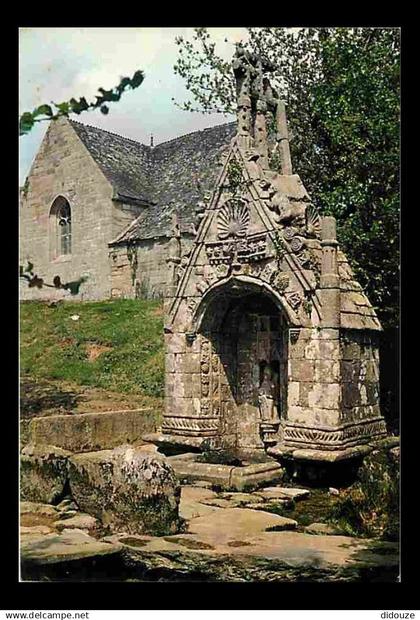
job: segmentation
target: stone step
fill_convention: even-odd
[[[242,491],[248,488],[255,488],[271,482],[280,481],[283,477],[284,471],[278,462],[272,461],[261,463],[256,463],[241,467],[208,463],[204,463],[171,457],[170,462],[179,478],[193,484],[197,480],[210,482],[227,490],[233,490]]]

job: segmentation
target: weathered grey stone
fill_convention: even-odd
[[[290,487],[268,487],[259,492],[259,495],[268,496],[270,494],[272,498],[276,497],[289,499],[298,500],[306,498],[310,495],[310,491],[307,489],[296,488]]]
[[[79,513],[67,519],[62,519],[57,521],[53,524],[58,531],[66,529],[71,529],[94,530],[98,527],[98,520],[90,515],[82,513]]]
[[[42,535],[49,534],[53,532],[52,528],[45,525],[40,525],[36,526],[20,526],[20,535],[25,537],[26,536]]]
[[[212,514],[193,519],[189,522],[188,529],[189,532],[199,535],[202,539],[219,544],[223,544],[231,540],[237,539],[246,540],[251,537],[270,528],[275,528],[279,530],[288,530],[297,528],[297,522],[293,520],[274,514],[258,510],[235,508],[227,508],[225,509],[220,509]]]
[[[230,539],[207,538],[194,534],[154,538],[118,535],[106,539],[124,545],[124,555],[129,557],[130,564],[147,571],[164,568],[166,574],[176,581],[181,571],[184,578],[193,580],[198,573],[207,581],[263,582],[300,582],[304,581],[325,582],[350,582],[366,580],[366,570],[378,580],[395,582],[398,574],[399,557],[397,544],[340,536],[313,536],[298,531],[259,532],[250,537],[244,537],[239,530],[238,535],[233,533]],[[229,528],[229,522],[223,528]]]
[[[97,541],[82,530],[75,529],[63,531],[61,534],[53,533],[44,535],[39,533],[27,535],[22,538],[20,548],[21,561],[24,563],[39,564],[53,564],[91,557],[100,557],[106,555],[119,553],[123,547],[118,543],[114,543]]]
[[[36,514],[55,517],[59,514],[56,506],[36,502],[28,501],[20,501],[20,514]]]
[[[20,464],[20,493],[21,499],[36,502],[51,503],[55,503],[63,494],[68,476],[68,471],[67,466],[70,453],[54,446],[36,446],[29,444],[21,451]]]
[[[31,422],[30,429],[32,443],[54,445],[73,452],[89,452],[98,450],[109,449],[128,442],[132,443],[141,439],[142,435],[153,430],[155,425],[153,413],[150,409],[141,409],[139,410],[127,410],[71,415],[58,415],[34,418]]]
[[[331,525],[324,523],[319,522],[315,522],[305,527],[305,532],[309,534],[316,535],[339,535],[342,533],[338,529]]]
[[[176,531],[179,525],[178,511],[180,492],[180,488],[174,472],[165,457],[128,446],[123,446],[110,451],[104,451],[74,455],[69,460],[69,477],[72,494],[81,510],[95,516],[105,525],[115,529],[119,528],[130,533],[145,533],[166,534]]]
[[[213,511],[218,509],[217,506],[211,505],[211,502],[217,500],[217,494],[210,489],[196,486],[183,486],[181,490],[181,497],[179,511],[180,516],[184,519],[191,519],[200,516],[204,516],[212,513]]]

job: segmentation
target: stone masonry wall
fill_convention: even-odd
[[[20,261],[30,260],[34,265],[35,272],[49,283],[58,274],[63,282],[77,279],[84,274],[89,279],[81,286],[79,296],[73,297],[68,292],[46,288],[42,289],[29,289],[25,283],[20,287],[22,299],[46,298],[103,299],[110,296],[110,267],[107,244],[112,239],[112,188],[76,135],[67,119],[61,119],[50,125],[28,176],[27,186],[20,208]],[[50,210],[53,202],[58,195],[64,196],[70,204],[72,223],[72,254],[52,259],[50,243]]]
[[[307,426],[333,426],[339,424],[340,414],[340,354],[338,330],[328,329],[305,328],[298,330],[299,335],[296,341],[291,334],[289,346],[288,379],[288,404],[287,415],[288,423]]]
[[[129,298],[136,296],[136,287],[140,297],[158,297],[163,296],[168,278],[168,265],[166,261],[168,254],[168,246],[169,240],[167,237],[140,240],[133,250],[137,254],[136,259],[126,246],[114,246],[109,249],[112,282],[111,291],[111,296]],[[188,251],[191,245],[191,240],[183,237],[182,242],[183,251]],[[130,253],[132,258],[135,262],[130,262]]]
[[[355,330],[348,330],[343,333],[340,342],[341,356],[341,393],[343,422],[356,422],[375,417],[380,416],[379,395],[379,355],[378,334],[366,332],[361,333]]]

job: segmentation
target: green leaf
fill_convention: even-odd
[[[53,113],[51,106],[50,106],[46,104],[40,106],[34,110],[33,115],[35,117],[41,115],[45,115],[50,117],[54,114]]]
[[[131,85],[132,89],[134,89],[141,85],[144,80],[144,75],[143,71],[139,70],[137,70],[131,79]]]
[[[19,126],[19,131],[20,135],[23,135],[29,132],[32,128],[35,122],[32,114],[28,112],[26,112],[20,117]]]

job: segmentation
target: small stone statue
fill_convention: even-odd
[[[279,416],[276,401],[276,397],[277,387],[275,379],[277,373],[273,373],[269,365],[264,368],[262,381],[258,391],[258,397],[261,419],[264,422],[279,422]]]

